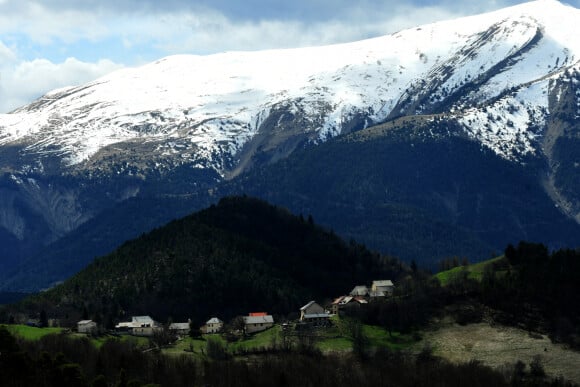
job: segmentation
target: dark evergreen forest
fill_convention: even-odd
[[[286,210],[256,199],[244,197],[230,197],[207,209],[171,223],[124,244],[110,255],[100,258],[63,284],[20,303],[20,312],[38,313],[42,310],[50,311],[49,317],[75,321],[83,310],[91,318],[109,327],[115,322],[133,315],[148,314],[164,322],[167,318],[204,321],[215,314],[227,319],[239,314],[263,310],[276,314],[296,313],[300,306],[312,299],[325,300],[349,291],[356,284],[369,282],[378,278],[399,278],[407,270],[398,260],[374,253],[354,241],[346,243],[333,233],[316,225],[310,216],[294,216]]]

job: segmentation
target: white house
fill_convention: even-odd
[[[340,296],[333,301],[331,305],[331,310],[332,314],[338,315],[347,310],[351,310],[355,308],[359,308],[364,306],[369,303],[367,300],[360,296],[355,297],[351,296]]]
[[[189,334],[190,330],[190,325],[189,321],[184,323],[171,323],[168,328],[170,332],[171,332],[178,336],[186,336]]]
[[[320,323],[324,324],[329,321],[330,315],[325,312],[324,308],[314,301],[310,301],[309,303],[300,308],[300,321],[303,322],[316,323],[320,324]]]
[[[206,323],[202,328],[202,332],[208,334],[217,333],[221,331],[223,327],[223,321],[216,317],[214,317],[209,320]]]
[[[154,332],[158,330],[162,329],[157,322],[154,321],[151,317],[147,316],[133,316],[131,322],[122,322],[116,325],[115,328],[121,331],[125,331],[137,336],[153,336]]]
[[[263,313],[251,313],[247,316],[243,316],[244,321],[245,325],[245,333],[253,333],[263,331],[273,326],[274,325],[274,321],[272,316],[262,312]]]
[[[351,292],[350,291],[350,296],[357,297],[367,297],[369,294],[369,290],[367,286],[363,285],[358,285],[360,286],[355,286]]]
[[[97,329],[97,323],[91,320],[82,320],[77,323],[77,329],[78,333],[85,333],[87,334],[95,332]]]
[[[391,296],[394,291],[394,283],[390,280],[377,280],[372,282],[370,294],[371,297],[382,297]]]

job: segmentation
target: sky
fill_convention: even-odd
[[[30,102],[51,90],[62,87],[83,84],[117,69],[138,66],[169,55],[180,54],[207,55],[226,51],[251,50],[313,46],[347,42],[384,35],[422,24],[486,12],[525,2],[516,0],[466,0],[459,2],[455,0],[283,0],[12,0],[0,0],[0,113],[5,113]],[[580,0],[567,0],[567,4],[580,8]]]

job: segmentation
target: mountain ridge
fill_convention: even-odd
[[[0,262],[4,272],[107,211],[111,211],[134,197],[161,201],[175,196],[194,198],[188,209],[198,209],[218,199],[219,185],[281,161],[305,149],[314,149],[338,136],[391,130],[388,135],[405,137],[404,142],[435,142],[442,138],[466,139],[482,151],[489,151],[526,175],[541,181],[548,197],[540,207],[553,206],[565,216],[580,225],[580,143],[580,45],[577,41],[579,10],[552,0],[539,0],[486,14],[426,25],[363,41],[330,46],[253,52],[231,52],[205,56],[171,56],[135,69],[122,69],[85,85],[53,91],[29,105],[0,116],[0,199],[0,238],[18,241]],[[411,156],[422,157],[410,151],[401,162],[414,162]],[[183,208],[172,215],[185,216]],[[424,128],[413,132],[414,125]],[[516,226],[525,231],[526,225]]]
[[[541,0],[486,14],[428,25],[358,42],[319,47],[249,52],[230,52],[205,56],[182,55],[167,57],[135,69],[122,69],[82,86],[53,91],[31,104],[6,115],[0,115],[0,144],[23,142],[29,144],[20,152],[26,154],[59,154],[64,168],[82,164],[89,170],[96,154],[117,144],[129,146],[134,141],[147,140],[158,147],[148,153],[149,159],[167,165],[184,163],[213,168],[222,174],[230,168],[211,153],[233,156],[260,131],[260,127],[272,112],[282,107],[285,114],[302,116],[303,132],[318,132],[306,138],[315,142],[342,133],[351,116],[362,113],[365,117],[365,127],[399,116],[464,109],[498,96],[507,88],[531,84],[578,66],[579,45],[563,40],[573,35],[569,12],[578,15],[580,11],[551,0]],[[536,57],[533,66],[525,63],[527,53]],[[28,168],[42,172],[44,166],[32,164]],[[461,96],[468,103],[457,103],[455,95]],[[515,66],[524,66],[523,71],[509,71]],[[468,112],[464,119],[469,120],[474,114]]]

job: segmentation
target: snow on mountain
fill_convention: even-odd
[[[281,107],[287,110],[278,120],[302,118],[301,129],[313,142],[341,134],[349,122],[362,115],[365,127],[400,115],[440,113],[452,114],[464,128],[466,133],[504,157],[516,160],[519,155],[536,152],[536,137],[541,136],[549,105],[550,82],[569,70],[580,71],[579,10],[552,0],[540,0],[490,13],[428,25],[364,41],[330,46],[253,52],[230,52],[207,56],[184,55],[168,57],[142,67],[119,70],[85,85],[57,90],[9,114],[0,114],[0,146],[18,146],[21,154],[36,158],[36,162],[19,168],[42,170],[45,157],[58,157],[65,168],[84,168],[106,151],[114,153],[118,144],[148,144],[148,160],[155,163],[189,164],[212,168],[222,174],[230,167],[222,159],[234,156],[260,132],[273,111]],[[274,125],[271,130],[283,131],[281,125]]]

